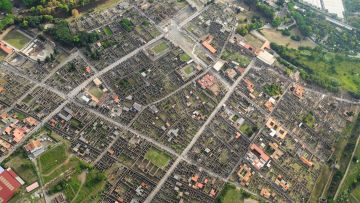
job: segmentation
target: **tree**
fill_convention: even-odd
[[[13,6],[10,0],[0,0],[0,10],[6,12],[6,13],[10,13],[12,9]]]
[[[126,18],[124,18],[120,20],[120,24],[122,28],[129,32],[133,30],[134,26],[130,19]]]
[[[282,21],[280,17],[275,17],[272,21],[272,25],[273,27],[277,27],[281,25]]]
[[[16,18],[12,15],[7,15],[6,17],[0,20],[0,30],[2,30],[7,27],[13,24],[14,24],[14,18]]]
[[[79,16],[79,11],[76,9],[72,9],[71,14],[72,12],[72,16],[76,18],[77,17]]]
[[[248,34],[248,28],[247,30],[246,26],[240,26],[242,27],[238,27],[236,30],[237,33],[243,36],[246,36],[244,35]]]
[[[39,1],[37,0],[22,0],[23,4],[27,7],[30,8],[39,4]]]

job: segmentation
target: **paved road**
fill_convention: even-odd
[[[225,103],[230,97],[235,90],[236,88],[243,78],[247,73],[254,65],[254,59],[249,65],[242,76],[239,77],[229,89],[225,96],[222,99],[210,115],[208,119],[206,121],[201,127],[195,135],[191,141],[182,153],[175,161],[174,163],[159,182],[155,188],[149,195],[145,201],[145,203],[150,203],[158,192],[159,192],[161,188],[164,184],[168,178],[173,172],[178,165],[183,159],[187,159],[186,155],[190,150],[199,138],[200,136],[213,119],[216,115],[221,109]]]

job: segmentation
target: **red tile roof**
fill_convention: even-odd
[[[214,54],[218,51],[211,45],[211,43],[214,37],[211,35],[209,35],[209,37],[208,35],[202,43],[203,46],[209,51],[213,54]]]
[[[255,144],[252,144],[250,148],[252,149],[250,150],[253,150],[259,153],[262,160],[263,159],[264,161],[268,161],[270,159],[268,155],[266,154],[265,153],[262,149]]]
[[[13,50],[12,48],[7,46],[5,43],[1,42],[0,43],[0,49],[6,53],[6,54],[10,54],[14,51]]]
[[[14,178],[18,176],[11,170],[4,170],[0,175],[0,203],[5,203],[13,196],[17,189],[21,187],[21,184]]]

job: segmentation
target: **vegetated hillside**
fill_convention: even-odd
[[[300,72],[303,79],[317,84],[331,91],[336,92],[342,89],[349,92],[355,97],[360,98],[360,82],[359,78],[360,70],[360,59],[348,57],[348,56],[328,52],[319,47],[313,49],[300,47],[299,50],[289,48],[275,44],[271,44],[271,47],[284,59],[296,66],[300,68]]]
[[[360,8],[360,0],[343,0],[343,1],[345,8],[345,13],[346,19],[349,23],[350,24],[355,27],[360,29],[360,14],[359,16]]]

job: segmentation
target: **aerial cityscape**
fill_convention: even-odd
[[[360,0],[60,0],[0,0],[0,203],[238,203],[279,202],[338,203],[360,203]]]

